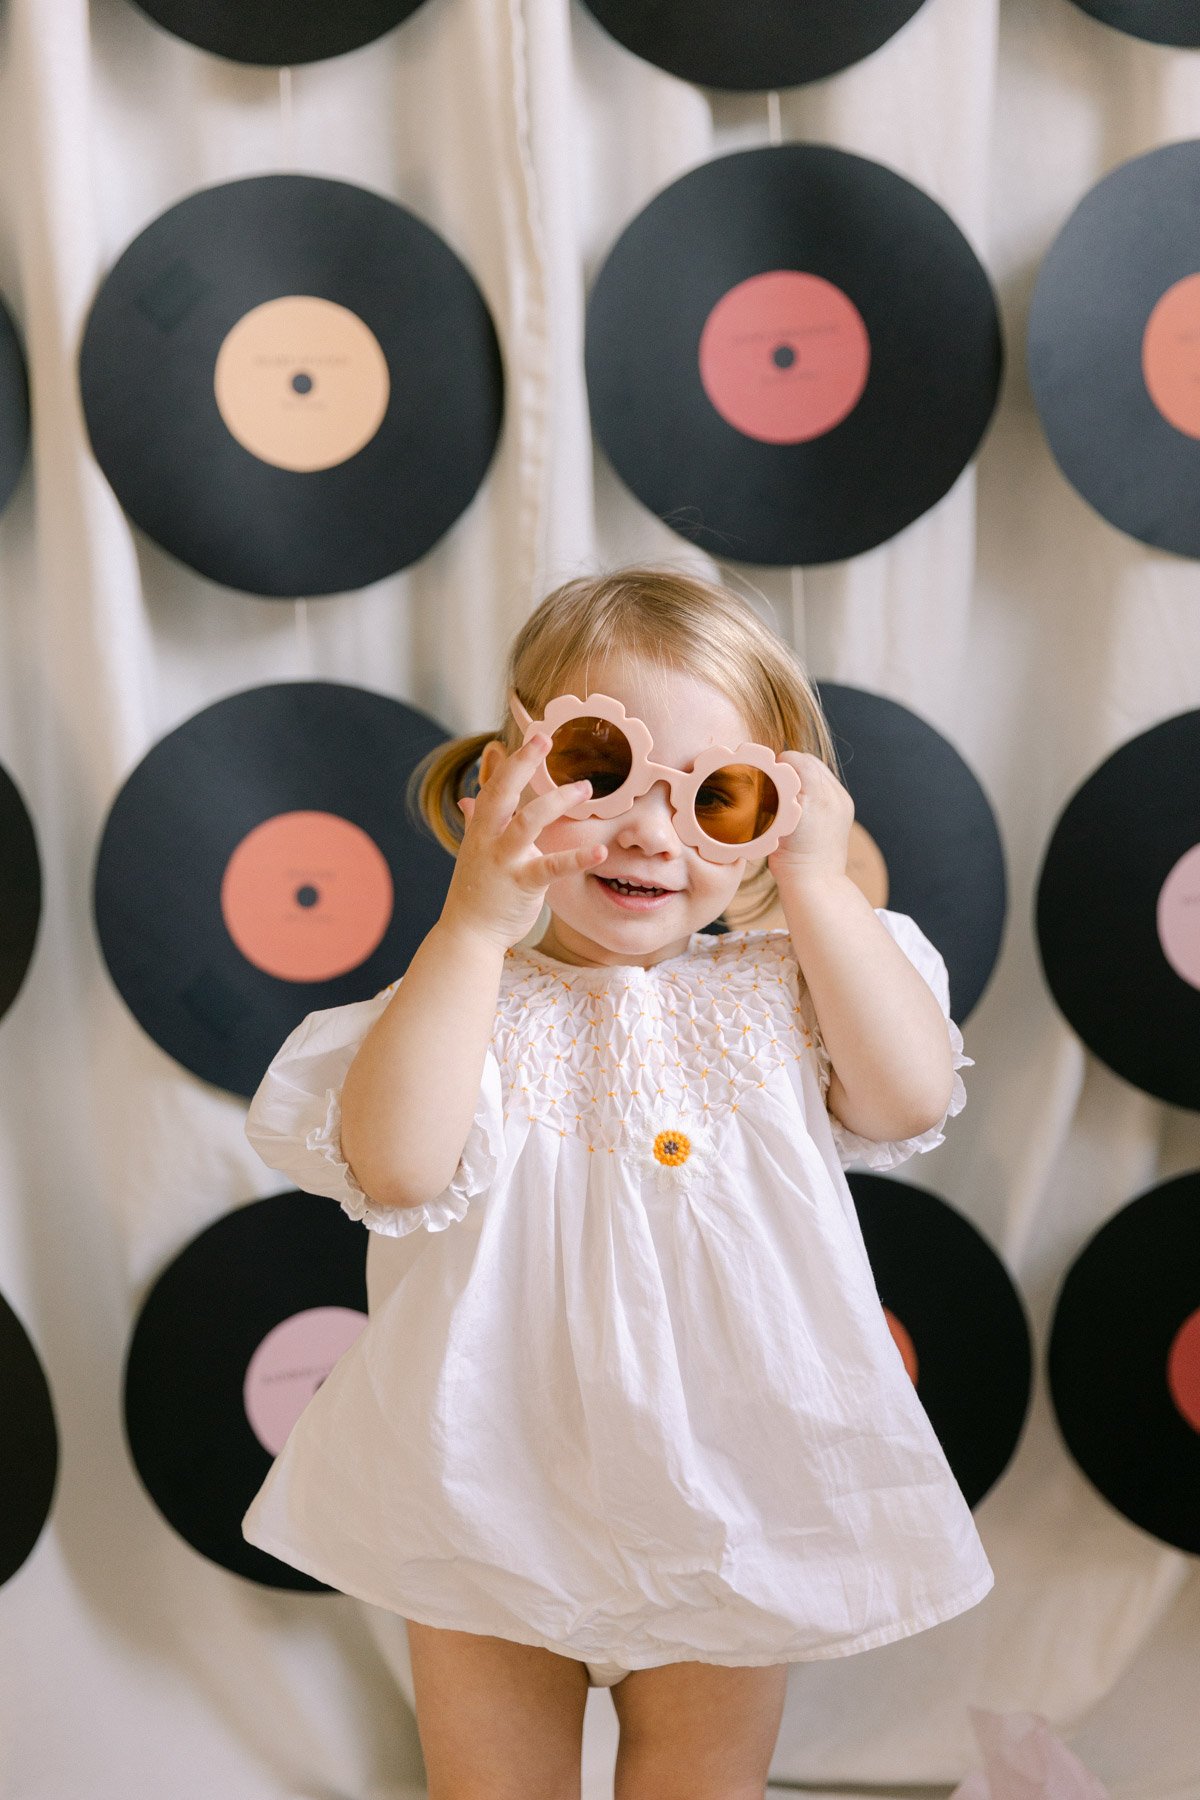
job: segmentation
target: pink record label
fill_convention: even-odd
[[[1165,957],[1179,976],[1193,987],[1200,990],[1200,845],[1196,845],[1178,860],[1168,875],[1160,891],[1156,912],[1157,931]]]
[[[858,308],[840,288],[820,276],[783,269],[754,276],[734,286],[716,303],[705,324],[699,343],[700,376],[707,397],[724,420],[745,435],[766,443],[787,444],[808,441],[828,433],[854,410],[867,384],[871,355],[869,335]]]
[[[301,982],[329,980],[356,968],[379,946],[391,920],[395,891],[386,859],[368,834],[349,821],[325,812],[297,811],[275,815],[248,833],[231,856],[221,885],[221,906],[226,927],[242,954],[256,967],[280,979]]]
[[[1167,1372],[1168,1386],[1172,1399],[1180,1414],[1192,1429],[1200,1433],[1200,1309],[1191,1314],[1175,1335],[1168,1357]]]
[[[1179,280],[1164,293],[1152,311],[1144,332],[1142,358],[1144,382],[1157,409],[1172,427],[1193,438],[1200,438],[1200,273]]]
[[[243,1400],[248,1421],[260,1442],[273,1458],[279,1454],[295,1422],[342,1355],[353,1345],[368,1321],[366,1313],[338,1306],[307,1309],[284,1320],[264,1337],[248,1364],[243,1387]]]

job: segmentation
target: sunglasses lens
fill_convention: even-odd
[[[779,811],[778,791],[769,775],[756,765],[724,765],[706,776],[696,795],[695,807],[697,820],[703,831],[719,842],[732,845],[749,843],[770,829]]]
[[[627,738],[619,726],[599,717],[587,716],[568,720],[553,733],[551,746],[546,758],[547,769],[556,786],[563,786],[584,779],[591,781],[591,798],[598,798],[615,793],[629,777],[632,767],[632,751]]]

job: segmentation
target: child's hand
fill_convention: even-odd
[[[468,822],[443,909],[442,918],[499,941],[505,949],[520,941],[536,925],[549,882],[581,869],[591,870],[607,857],[606,847],[597,844],[545,855],[535,849],[535,839],[559,816],[590,793],[590,782],[575,783],[538,795],[520,806],[520,795],[550,747],[550,736],[538,734],[519,750],[503,758],[475,796],[458,800]]]
[[[801,777],[801,817],[791,836],[784,838],[766,862],[778,885],[846,876],[850,833],[854,818],[854,805],[850,794],[821,759],[809,753],[781,751],[780,760],[790,763]]]

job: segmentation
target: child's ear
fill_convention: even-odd
[[[499,763],[499,755],[504,749],[499,739],[491,739],[484,747],[480,754],[478,775],[480,786],[488,779]]]

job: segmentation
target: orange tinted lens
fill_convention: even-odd
[[[632,751],[628,740],[619,726],[597,716],[584,716],[569,720],[554,732],[546,760],[548,772],[557,786],[563,786],[585,778],[591,782],[591,798],[597,798],[614,793],[629,777],[632,767]]]
[[[726,844],[746,844],[769,830],[779,812],[778,792],[769,775],[757,766],[735,764],[722,767],[706,775],[696,795],[696,814],[699,825],[711,838]]]

